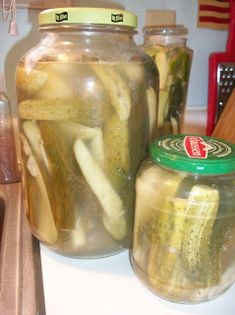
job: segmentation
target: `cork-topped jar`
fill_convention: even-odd
[[[176,24],[176,15],[175,11],[163,10],[146,10],[146,18],[145,27],[143,28],[144,38],[143,48],[147,54],[151,56],[158,68],[160,83],[158,115],[158,124],[157,135],[174,134],[181,133],[182,131],[184,120],[184,112],[186,103],[188,86],[192,59],[192,50],[186,46],[188,31],[186,27],[180,24]]]

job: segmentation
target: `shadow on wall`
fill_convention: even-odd
[[[14,45],[12,46],[7,55],[5,61],[5,76],[6,90],[11,102],[11,107],[13,116],[16,116],[17,112],[16,105],[16,99],[15,76],[15,70],[18,63],[24,54],[37,43],[40,37],[40,33],[38,31],[37,18],[39,11],[35,10],[28,10],[28,17],[27,24],[30,24],[31,29],[28,34]],[[18,29],[21,29],[20,24]]]

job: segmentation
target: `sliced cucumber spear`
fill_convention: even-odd
[[[150,278],[154,281],[155,277],[159,275],[159,266],[156,264],[163,262],[164,265],[166,256],[166,262],[169,258],[169,254],[164,249],[164,243],[168,246],[173,248],[177,245],[177,250],[179,245],[180,244],[176,244],[176,238],[181,238],[181,231],[178,229],[175,230],[176,234],[180,233],[180,236],[174,234],[174,238],[172,240],[173,229],[175,222],[178,218],[175,218],[172,209],[172,201],[175,200],[175,197],[181,183],[185,176],[185,173],[177,174],[171,174],[170,172],[165,174],[165,179],[164,184],[159,191],[158,195],[159,199],[155,201],[155,209],[161,209],[157,213],[156,220],[156,225],[153,230],[155,242],[153,242],[150,251],[149,258],[148,271]],[[170,260],[167,267],[168,271],[175,267],[169,264],[174,264],[174,255],[170,255]],[[151,232],[152,221],[148,222],[148,226]],[[180,210],[182,211],[183,206]],[[178,220],[180,223],[181,224],[180,220]]]
[[[182,244],[183,234],[184,230],[185,216],[187,201],[186,199],[177,198],[173,198],[172,202],[173,204],[173,214],[172,212],[173,220],[173,225],[174,227],[171,234],[169,241],[169,246],[167,250],[165,252],[162,258],[160,267],[159,268],[159,276],[163,279],[169,279],[172,275],[172,271],[173,273],[178,257],[179,257]]]
[[[30,218],[33,222],[34,227],[36,227],[36,232],[40,235],[40,239],[50,244],[56,243],[57,239],[57,231],[53,216],[51,207],[45,184],[40,170],[26,137],[21,134],[21,139],[23,146],[24,152],[28,158],[27,164],[27,168],[29,172],[35,181],[35,184],[29,185],[28,190],[29,197],[35,207],[30,210]],[[35,201],[34,199],[37,194],[37,198]]]
[[[66,101],[57,99],[51,100],[33,100],[27,100],[20,102],[18,112],[19,110],[19,115],[22,119],[35,120],[53,120],[57,121],[64,120],[75,119],[79,117],[79,108],[77,100],[72,100]]]
[[[33,94],[37,92],[38,90],[44,86],[48,79],[48,73],[38,70],[34,69],[29,71],[25,70],[23,66],[18,66],[16,70],[16,84],[19,89],[24,92]]]
[[[150,138],[153,134],[153,132],[156,125],[157,109],[157,97],[155,92],[153,88],[151,87],[146,90],[146,92],[147,100],[149,116],[149,130]]]
[[[168,83],[169,77],[169,62],[167,53],[167,49],[163,49],[163,50],[156,51],[155,58],[155,62],[157,66],[159,73],[159,80],[160,78],[159,86],[160,90],[164,90],[169,82]]]
[[[92,154],[101,167],[102,166],[103,166],[105,158],[104,150],[103,135],[101,128],[97,127],[92,128],[81,124],[69,121],[62,121],[64,122],[60,122],[60,126],[61,130],[63,133],[68,135],[69,137],[74,139],[73,141],[78,138],[83,139],[90,140],[89,146]]]
[[[188,267],[190,271],[195,272],[200,272],[203,268],[207,269],[210,264],[210,259],[209,252],[210,242],[212,231],[218,208],[219,202],[219,194],[218,190],[204,185],[195,185],[192,189],[188,197],[186,211],[187,215],[187,219],[185,223],[184,230],[182,246],[182,256],[185,263]]]
[[[97,197],[104,210],[104,215],[103,219],[104,225],[107,230],[115,239],[120,240],[125,236],[126,232],[126,224],[125,213],[122,201],[111,185],[104,173],[98,164],[94,159],[84,143],[80,138],[75,141],[74,148],[75,156],[84,176],[94,193]]]
[[[114,189],[118,192],[122,190],[126,184],[128,176],[130,172],[130,161],[129,142],[129,138],[128,121],[121,121],[115,112],[106,123],[104,127],[104,138],[103,136],[105,151],[105,170],[108,178],[110,178],[110,181]]]
[[[22,128],[27,138],[34,153],[39,160],[45,168],[49,171],[49,162],[45,150],[42,139],[40,130],[36,122],[30,121],[26,121],[22,123]]]
[[[118,73],[112,67],[104,64],[92,64],[91,66],[94,71],[98,77],[99,77],[110,96],[111,102],[116,111],[118,115],[120,120],[126,120],[129,118],[131,109],[131,101],[130,94],[129,92],[126,84]]]

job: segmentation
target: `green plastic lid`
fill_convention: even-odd
[[[235,171],[235,145],[218,139],[206,136],[190,135],[185,135],[172,135],[160,137],[150,145],[150,157],[157,163],[171,169],[193,173],[202,174],[226,174]]]
[[[79,7],[69,7],[67,8],[59,8],[49,9],[42,11],[39,15],[39,25],[43,26],[51,24],[80,24],[78,23],[87,24],[100,24],[119,25],[128,26],[133,28],[137,28],[137,16],[127,11],[115,9],[101,8]]]

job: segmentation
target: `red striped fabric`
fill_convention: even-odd
[[[199,27],[203,27],[217,29],[227,29],[229,24],[229,0],[198,0],[198,25]]]

